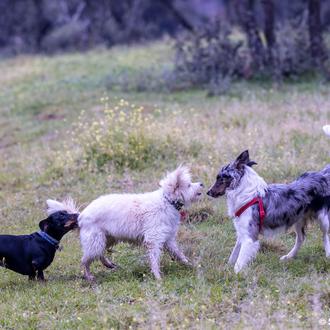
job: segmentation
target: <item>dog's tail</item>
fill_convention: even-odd
[[[47,205],[47,214],[50,215],[56,212],[61,211],[66,211],[70,214],[74,213],[78,213],[79,215],[79,208],[76,202],[71,198],[67,198],[60,202],[55,200],[49,199],[46,201]]]
[[[324,125],[323,128],[324,133],[329,136],[330,136],[330,125]]]

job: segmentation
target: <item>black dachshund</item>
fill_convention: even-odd
[[[54,258],[56,250],[58,249],[61,238],[69,231],[78,227],[78,213],[71,214],[65,210],[61,210],[50,214],[47,219],[43,220],[39,223],[40,231],[27,235],[20,235],[16,236],[12,235],[0,235],[0,266],[4,267],[24,275],[28,275],[30,280],[34,280],[37,275],[37,279],[43,281],[44,277],[43,271],[51,264]]]

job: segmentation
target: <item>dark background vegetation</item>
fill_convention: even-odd
[[[153,40],[168,36],[174,38],[175,57],[173,74],[167,75],[170,81],[166,87],[171,89],[198,86],[205,86],[211,94],[219,94],[227,90],[232,80],[240,78],[246,79],[267,77],[278,82],[285,78],[317,73],[328,79],[330,74],[327,35],[330,25],[330,1],[324,0],[144,0],[0,0],[0,54],[7,56],[23,53],[44,53],[51,54],[64,51],[83,51],[99,45],[110,47],[119,44],[130,44]]]

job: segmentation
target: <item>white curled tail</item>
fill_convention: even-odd
[[[330,125],[324,125],[323,128],[324,133],[329,136],[330,136]]]
[[[55,200],[49,199],[46,201],[47,205],[47,214],[50,215],[56,212],[61,211],[66,211],[70,214],[77,213],[79,213],[79,208],[75,201],[71,198],[67,198],[61,202]]]

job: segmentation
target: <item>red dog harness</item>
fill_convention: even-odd
[[[238,217],[247,209],[253,205],[256,204],[258,204],[259,208],[260,224],[259,222],[259,231],[261,231],[263,227],[264,223],[264,219],[266,214],[264,209],[263,202],[261,197],[255,197],[247,203],[243,205],[240,209],[235,212],[235,216]]]

